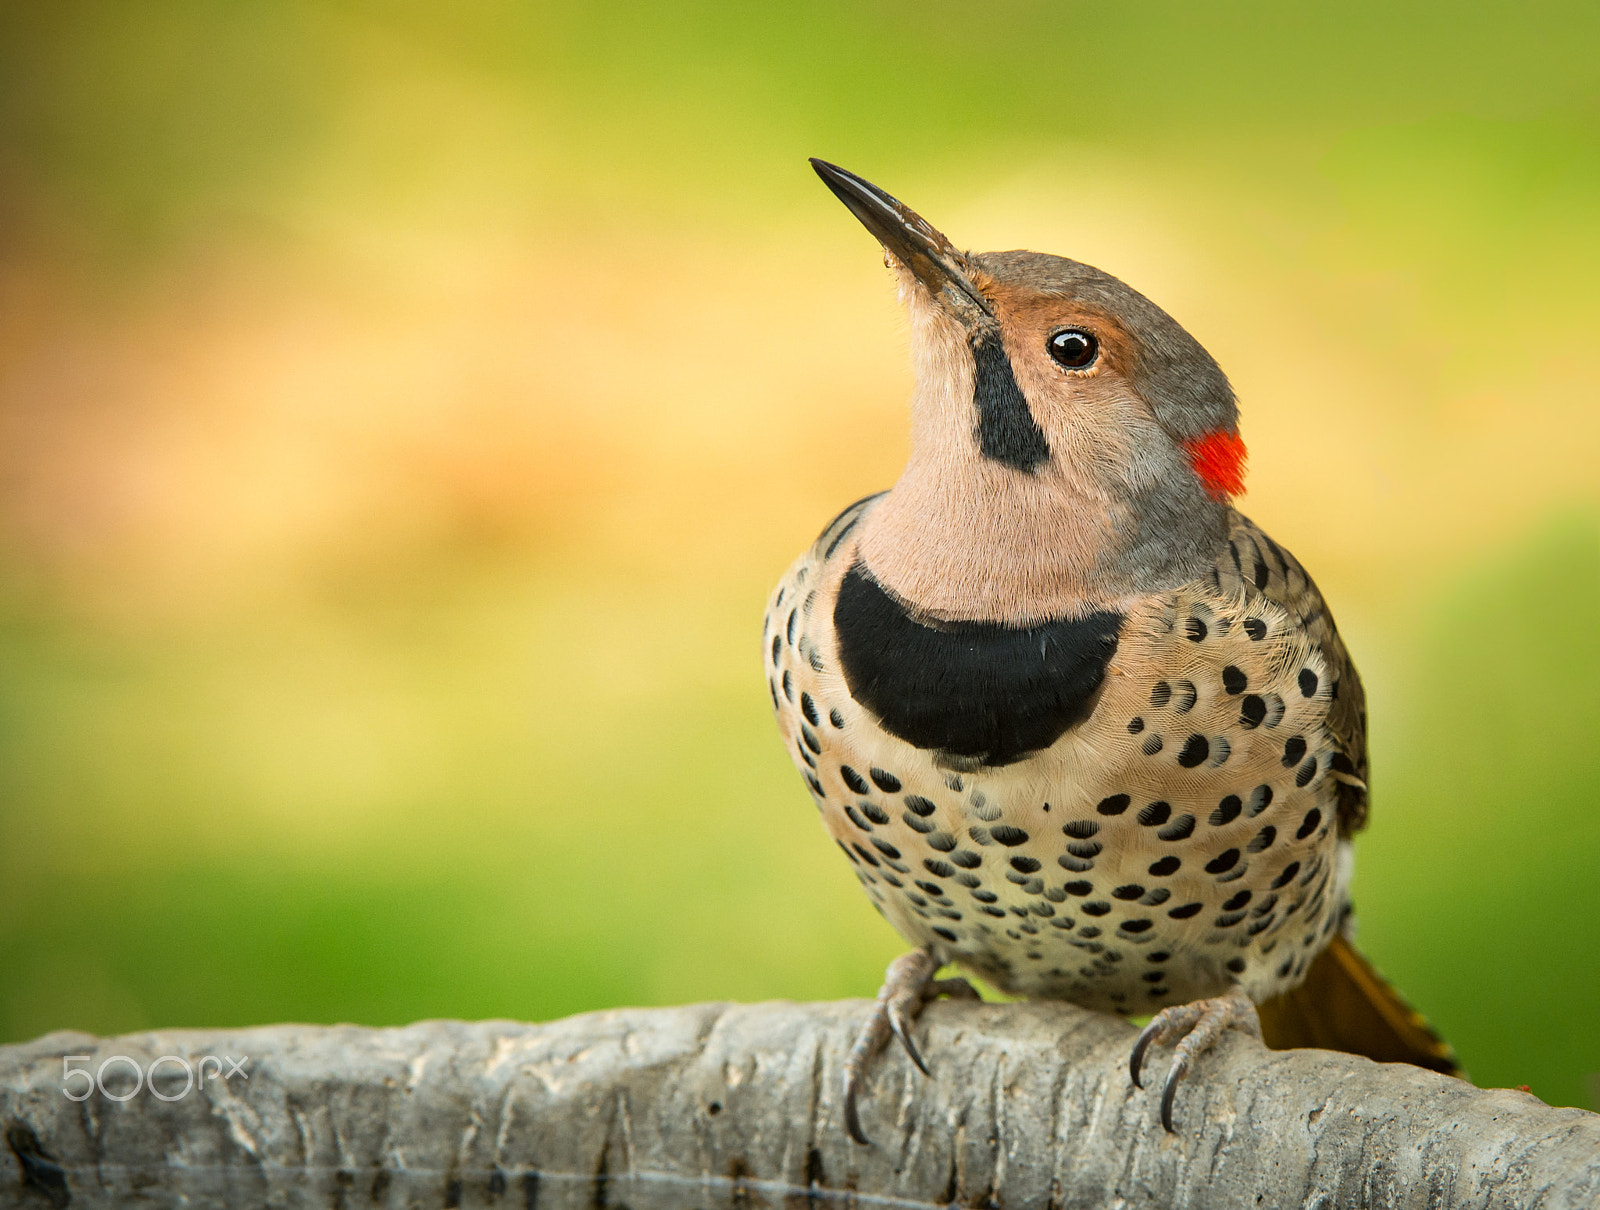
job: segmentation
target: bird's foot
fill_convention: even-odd
[[[1168,1133],[1174,1133],[1172,1113],[1178,1085],[1197,1059],[1216,1043],[1225,1029],[1235,1028],[1261,1040],[1261,1027],[1255,1004],[1237,988],[1222,996],[1167,1008],[1155,1016],[1139,1035],[1130,1058],[1130,1074],[1135,1087],[1143,1088],[1140,1069],[1149,1046],[1180,1036],[1162,1092],[1161,1121]]]
[[[912,1037],[910,1027],[926,1003],[941,996],[968,999],[982,998],[965,978],[933,979],[940,963],[928,950],[915,950],[891,961],[871,1015],[860,1029],[845,1062],[843,1076],[844,1089],[843,1104],[846,1127],[851,1137],[859,1144],[871,1144],[861,1126],[857,1106],[859,1090],[867,1068],[892,1033],[901,1042],[913,1064],[926,1076],[931,1073]]]

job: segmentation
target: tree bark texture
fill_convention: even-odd
[[[106,1039],[62,1032],[0,1050],[0,1206],[322,1205],[672,1208],[792,1206],[852,1202],[870,1205],[1008,1207],[1429,1207],[1600,1207],[1600,1115],[1549,1107],[1519,1090],[1483,1090],[1425,1071],[1321,1051],[1270,1052],[1248,1037],[1230,1033],[1181,1087],[1173,1136],[1156,1119],[1168,1050],[1153,1051],[1145,1092],[1132,1088],[1126,1068],[1134,1031],[1123,1020],[1054,1003],[933,1003],[916,1029],[935,1075],[923,1078],[893,1043],[874,1067],[861,1108],[873,1146],[852,1144],[841,1123],[841,1065],[868,1003],[706,1005],[596,1013],[540,1025],[435,1021],[389,1029],[282,1025],[243,1030],[163,1031]],[[192,1088],[184,1071],[214,1055]]]

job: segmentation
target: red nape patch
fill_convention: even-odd
[[[1247,454],[1245,444],[1236,432],[1214,431],[1185,442],[1184,447],[1194,470],[1210,494],[1218,500],[1225,500],[1229,497],[1244,494],[1244,471]]]

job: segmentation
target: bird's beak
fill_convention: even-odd
[[[968,277],[965,258],[945,236],[902,202],[860,177],[814,156],[809,162],[827,186],[898,261],[905,265],[936,299],[943,299],[958,315],[971,321],[981,318],[971,313],[975,307],[983,317],[993,317],[993,308]]]

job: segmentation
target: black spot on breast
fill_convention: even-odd
[[[1144,888],[1137,884],[1128,884],[1115,888],[1112,892],[1114,898],[1125,900],[1134,900],[1140,898],[1144,893]]]
[[[1168,856],[1160,859],[1150,865],[1148,869],[1149,873],[1156,876],[1167,876],[1177,871],[1181,865],[1181,860],[1173,856]]]
[[[844,726],[844,718],[839,710],[835,709],[829,711],[829,719],[832,726],[837,729],[842,729]]]
[[[1192,902],[1170,910],[1167,914],[1169,918],[1178,919],[1187,919],[1199,913],[1203,908],[1203,904],[1196,902]]]
[[[865,779],[860,776],[850,765],[840,765],[840,774],[849,789],[858,794],[869,794],[869,787]]]
[[[1264,620],[1252,617],[1246,618],[1243,624],[1247,635],[1251,641],[1260,641],[1266,637],[1268,628]]]
[[[1242,809],[1242,801],[1237,795],[1227,795],[1211,813],[1209,819],[1211,824],[1215,826],[1223,826],[1237,818]]]
[[[1078,839],[1087,839],[1096,835],[1099,830],[1099,824],[1091,820],[1079,820],[1070,822],[1063,826],[1062,830],[1065,835]]]
[[[978,868],[982,863],[982,859],[979,854],[971,850],[961,849],[951,853],[950,860],[956,865],[968,869]]]
[[[944,831],[936,831],[926,836],[926,843],[936,851],[949,852],[955,849],[957,842],[954,836]]]
[[[1170,702],[1172,694],[1172,687],[1167,681],[1163,680],[1156,683],[1150,694],[1150,704],[1156,708],[1163,708]]]
[[[907,795],[904,800],[906,806],[914,813],[919,816],[928,816],[934,813],[936,806],[933,802],[924,797],[913,795]]]
[[[1130,734],[1138,734],[1144,730],[1145,724],[1142,717],[1134,717],[1127,725],[1127,729]]]
[[[1276,836],[1276,828],[1270,824],[1260,830],[1254,838],[1247,844],[1247,850],[1255,854],[1263,851],[1274,843]]]
[[[970,892],[973,899],[981,903],[988,904],[993,904],[997,902],[998,897],[995,893],[979,889],[974,889]]]
[[[986,457],[1021,471],[1031,472],[1050,459],[1049,445],[1017,383],[997,327],[985,326],[974,334],[971,343],[974,360],[974,401],[978,415],[979,451]]]
[[[1171,812],[1170,804],[1164,801],[1155,801],[1140,810],[1137,816],[1139,822],[1146,826],[1156,826],[1164,823],[1170,818]]]
[[[882,791],[890,793],[898,792],[902,787],[901,781],[891,773],[876,767],[872,767],[869,772],[872,780]]]
[[[1132,919],[1124,922],[1120,927],[1123,932],[1131,934],[1138,934],[1149,930],[1152,926],[1152,921],[1145,919]]]
[[[1315,756],[1307,759],[1297,771],[1295,781],[1297,787],[1306,787],[1316,775],[1318,764]]]
[[[1297,839],[1305,839],[1313,833],[1321,822],[1322,816],[1320,809],[1313,807],[1306,814],[1296,833]]]
[[[771,661],[774,666],[778,665],[781,655],[783,643],[781,635],[774,635],[771,646]]]
[[[1242,699],[1240,710],[1240,724],[1249,729],[1253,729],[1259,726],[1265,718],[1267,712],[1265,700],[1258,695],[1250,694]]]
[[[1305,739],[1301,736],[1294,736],[1285,743],[1281,764],[1286,768],[1291,767],[1300,761],[1305,754],[1307,746]]]
[[[787,669],[783,674],[781,683],[784,696],[786,700],[792,703],[794,699],[792,675]]]
[[[845,813],[852,823],[859,829],[863,831],[870,832],[872,829],[871,825],[866,821],[854,806],[847,804],[844,808]]]
[[[1238,862],[1241,855],[1240,850],[1233,848],[1224,851],[1205,865],[1206,872],[1216,874],[1226,872],[1234,867]]]
[[[1242,908],[1252,900],[1254,894],[1249,890],[1241,890],[1226,901],[1223,905],[1223,910],[1231,912]]]
[[[1265,563],[1258,558],[1254,563],[1253,580],[1256,589],[1261,590],[1265,588],[1269,579],[1269,571]]]
[[[1248,686],[1248,678],[1244,672],[1235,665],[1229,665],[1223,669],[1222,677],[1224,688],[1229,695],[1237,695],[1243,693]]]
[[[1093,901],[1083,904],[1081,910],[1087,915],[1097,917],[1106,916],[1111,910],[1111,905],[1103,901]]]
[[[947,863],[934,859],[924,859],[923,864],[926,870],[938,877],[945,878],[951,877],[955,872],[954,868]]]
[[[1226,962],[1226,969],[1235,974],[1243,973],[1247,969],[1247,964],[1244,958],[1240,957],[1235,957]]]
[[[820,783],[814,775],[807,773],[806,779],[814,794],[819,798],[825,799],[826,795]]]
[[[936,926],[930,929],[936,935],[947,941],[954,942],[957,940],[957,934],[946,928]]]
[[[1183,679],[1175,682],[1174,687],[1173,708],[1180,713],[1185,713],[1192,709],[1197,700],[1197,688],[1190,680]]]
[[[1117,794],[1102,799],[1096,809],[1101,815],[1117,815],[1123,813],[1129,805],[1131,800],[1129,794]]]
[[[1010,859],[1010,865],[1019,872],[1025,874],[1037,872],[1041,867],[1040,862],[1032,858],[1024,856],[1015,856]]]
[[[1192,835],[1195,830],[1196,822],[1195,817],[1187,812],[1176,817],[1173,822],[1157,831],[1157,836],[1164,841],[1175,841],[1185,839]]]
[[[908,810],[902,813],[902,821],[914,831],[924,835],[936,830],[937,825],[931,820],[917,816]]]
[[[1073,841],[1068,843],[1067,848],[1069,853],[1076,857],[1087,859],[1096,857],[1102,852],[1102,847],[1098,841]]]
[[[900,851],[893,845],[877,837],[873,837],[871,842],[883,855],[892,859],[899,859],[901,855]]]
[[[1153,756],[1159,753],[1163,747],[1163,740],[1161,736],[1153,734],[1146,738],[1141,745],[1141,750],[1145,756]]]
[[[802,738],[807,748],[816,754],[821,754],[822,748],[820,741],[814,732],[807,726],[802,723],[801,730]]]
[[[1007,825],[996,825],[989,830],[990,834],[994,841],[1009,847],[1013,847],[1026,843],[1030,835],[1022,829]]]
[[[1182,767],[1189,768],[1195,767],[1207,759],[1210,753],[1210,744],[1206,737],[1198,734],[1191,734],[1186,741],[1178,757],[1178,762]]]
[[[786,638],[788,643],[792,645],[795,640],[795,636],[798,613],[798,609],[791,609],[787,617],[786,630]]]
[[[777,691],[770,678],[768,681],[769,691],[774,709],[777,710],[781,708],[779,703]]]
[[[918,888],[934,898],[944,898],[944,890],[937,884],[919,880],[914,883]]]
[[[864,860],[870,865],[874,867],[879,867],[880,863],[875,855],[859,844],[852,842],[850,846],[860,858]]]
[[[1004,765],[1046,747],[1091,713],[1123,623],[1122,615],[1105,611],[1024,628],[989,623],[957,622],[924,625],[884,591],[858,561],[843,578],[834,612],[842,668],[851,694],[878,717],[889,732],[918,747],[981,758],[989,765]]]
[[[868,802],[859,803],[859,809],[864,816],[873,822],[882,825],[889,823],[889,817],[886,811],[879,805]]]
[[[1271,786],[1266,784],[1260,784],[1252,791],[1249,802],[1249,813],[1252,817],[1261,813],[1272,803],[1274,796]]]
[[[1205,639],[1208,633],[1206,623],[1198,617],[1190,616],[1185,623],[1185,636],[1189,641],[1198,643]]]
[[[800,702],[802,712],[809,723],[815,726],[820,724],[820,718],[815,703],[810,694],[802,692]]]
[[[1319,684],[1319,679],[1316,673],[1310,668],[1303,668],[1298,675],[1298,684],[1303,697],[1310,698],[1316,694]]]
[[[1069,894],[1081,897],[1086,896],[1093,891],[1092,883],[1086,880],[1078,880],[1065,883],[1063,889]]]

